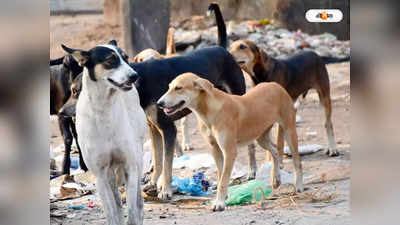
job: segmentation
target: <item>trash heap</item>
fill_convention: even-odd
[[[303,50],[311,50],[316,52],[321,56],[326,56],[343,58],[350,56],[350,41],[345,41],[337,40],[336,36],[329,33],[325,33],[317,35],[311,35],[304,33],[300,30],[294,32],[281,28],[277,27],[270,21],[263,20],[257,22],[251,21],[235,22],[233,21],[227,22],[228,45],[234,41],[241,39],[254,41],[257,45],[265,50],[269,56],[277,58],[286,58],[295,54]],[[190,28],[198,28],[198,26],[193,26],[179,27],[175,33],[175,41],[177,46],[177,50],[185,52],[191,51],[195,49],[203,48],[207,46],[215,46],[217,42],[217,27],[209,24],[208,28],[201,30],[197,29],[193,30]],[[192,22],[199,23],[200,19]]]

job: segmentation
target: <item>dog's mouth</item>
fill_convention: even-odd
[[[163,107],[163,110],[166,115],[171,115],[173,114],[185,104],[185,101],[183,100],[181,101],[177,104],[173,106],[169,107]]]
[[[244,66],[246,63],[246,61],[244,60],[238,60],[237,62],[240,66]]]
[[[125,91],[128,91],[132,89],[133,82],[129,81],[125,82],[121,84],[118,83],[109,78],[107,78],[108,81],[115,86],[116,86],[121,89]]]

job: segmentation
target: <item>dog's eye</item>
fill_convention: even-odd
[[[117,58],[118,57],[114,54],[112,54],[105,59],[108,61],[115,61]]]
[[[175,91],[181,90],[183,88],[178,86],[176,88],[175,86]]]
[[[242,44],[238,47],[241,49],[243,49],[241,50],[248,48],[244,45]]]

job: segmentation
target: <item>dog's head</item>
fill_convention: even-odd
[[[138,77],[137,73],[128,65],[126,56],[123,52],[117,45],[116,41],[112,40],[106,45],[100,45],[95,47],[88,51],[70,48],[64,45],[61,46],[67,53],[71,54],[74,59],[79,63],[79,65],[86,68],[88,72],[90,79],[94,82],[104,82],[114,88],[119,89],[126,91],[132,89],[132,85]]]
[[[71,81],[77,77],[82,71],[83,69],[74,58],[70,55],[65,55],[63,59],[63,65],[65,69],[66,67],[69,72],[69,77],[70,81]]]
[[[59,111],[58,114],[58,115],[66,117],[71,117],[74,119],[75,119],[76,111],[76,104],[78,100],[82,87],[82,73],[81,73],[73,80],[71,86],[70,85],[71,95],[68,100],[62,107]]]
[[[239,40],[232,43],[229,49],[229,51],[234,57],[236,61],[243,70],[250,74],[253,74],[253,70],[255,65],[258,64],[264,64],[268,63],[268,55],[263,51],[258,48],[254,42],[246,40]]]
[[[178,111],[190,106],[197,104],[196,100],[198,99],[201,94],[209,92],[213,88],[213,84],[207,80],[200,77],[192,73],[184,73],[175,78],[169,85],[168,91],[158,100],[157,104],[167,115],[171,115]]]
[[[146,61],[152,59],[161,59],[162,57],[162,55],[158,52],[156,50],[152,49],[148,48],[150,49],[146,49],[137,54],[133,59],[133,62],[138,63]]]

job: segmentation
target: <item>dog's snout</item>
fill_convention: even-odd
[[[165,107],[165,102],[161,100],[162,101],[158,101],[157,104],[158,107],[161,108]]]
[[[133,83],[134,82],[138,79],[138,74],[136,72],[132,72],[129,76],[129,81]]]

